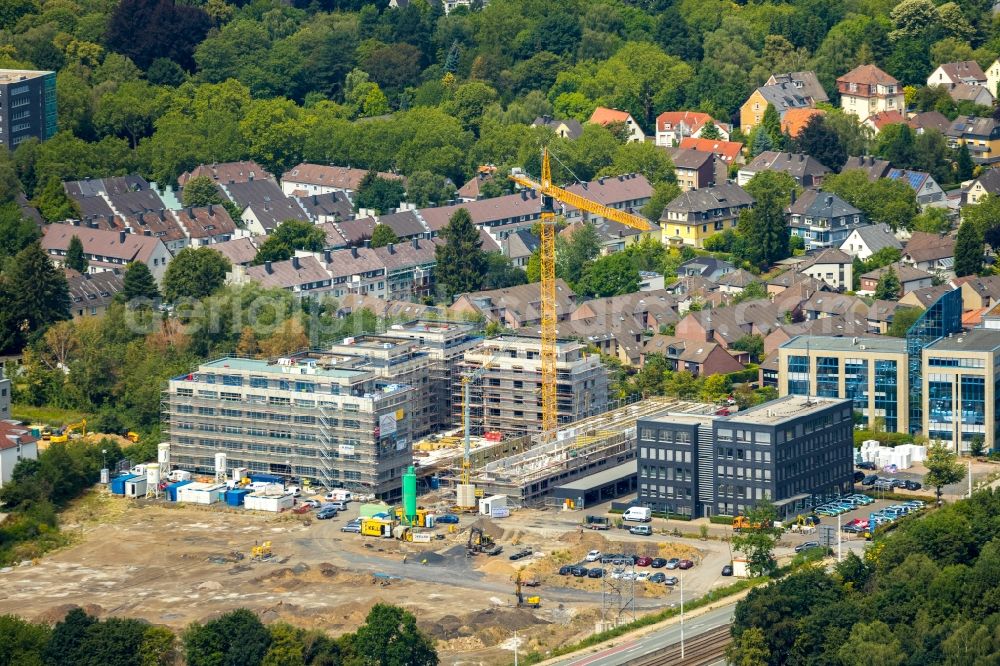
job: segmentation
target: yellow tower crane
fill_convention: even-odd
[[[541,315],[542,423],[543,441],[552,437],[558,425],[556,392],[557,378],[557,346],[555,278],[555,214],[554,201],[556,200],[592,214],[644,231],[655,231],[655,227],[645,218],[598,203],[553,184],[548,149],[543,147],[541,165],[541,178],[539,182],[520,174],[509,175],[510,179],[522,186],[539,192],[541,196],[541,233],[540,256]]]

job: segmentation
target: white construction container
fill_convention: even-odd
[[[489,516],[493,516],[495,512],[502,515],[497,515],[497,517],[505,517],[509,514],[506,495],[496,495],[484,498],[479,500],[479,511],[481,515]]]
[[[477,500],[475,496],[475,486],[472,484],[458,484],[456,489],[457,495],[457,506],[464,508],[473,508],[477,506]]]
[[[225,484],[203,483],[197,482],[181,486],[177,491],[177,501],[207,505],[216,503],[221,500],[221,495],[226,489]]]
[[[252,510],[274,512],[279,512],[283,510],[290,509],[294,506],[294,497],[290,494],[275,494],[253,493],[245,497],[244,503],[246,510]]]
[[[135,477],[135,478],[127,480],[124,485],[124,496],[132,498],[145,497],[147,489],[147,479],[144,477]]]

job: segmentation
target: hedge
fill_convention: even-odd
[[[887,432],[878,432],[867,430],[854,430],[854,443],[855,447],[860,447],[865,440],[878,440],[882,446],[894,447],[904,444],[910,444],[914,442],[913,436],[907,433]]]
[[[710,523],[731,526],[734,516],[718,515],[713,515],[709,517]]]

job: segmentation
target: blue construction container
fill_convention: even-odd
[[[244,488],[236,488],[225,491],[225,501],[227,505],[235,507],[243,505],[245,500],[246,495],[250,494],[251,490]]]
[[[251,482],[260,483],[283,483],[283,478],[279,476],[268,474],[251,473],[248,477]]]
[[[125,474],[111,479],[110,486],[112,494],[120,495],[124,496],[125,492],[125,485],[126,481],[139,477],[141,475],[129,474]]]
[[[178,492],[180,487],[190,484],[192,480],[184,480],[177,482],[171,483],[166,486],[166,493],[168,501],[177,502]]]

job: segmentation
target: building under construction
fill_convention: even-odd
[[[465,353],[459,368],[461,374],[478,376],[469,386],[469,420],[472,434],[481,434],[487,431],[500,431],[507,437],[540,433],[542,425],[541,366],[541,341],[537,338],[517,336],[503,336],[485,341]],[[608,407],[608,373],[597,354],[585,354],[585,346],[576,341],[558,341],[557,346],[557,410],[559,427],[606,411]],[[453,421],[462,424],[463,384],[460,377],[455,378],[452,397]]]
[[[475,485],[477,494],[489,495],[502,494],[526,504],[540,503],[558,486],[623,464],[637,457],[637,421],[667,411],[674,414],[710,414],[717,410],[717,406],[668,398],[655,397],[624,404],[601,414],[572,423],[558,432],[554,441],[543,443],[540,434],[505,440],[493,446],[481,448],[474,452],[471,482]],[[461,456],[456,456],[451,462],[456,471],[461,468]]]

